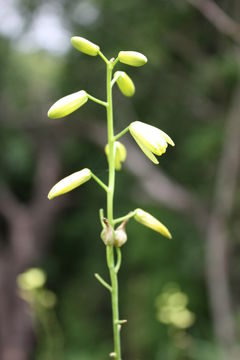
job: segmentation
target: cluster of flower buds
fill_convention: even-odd
[[[153,163],[158,164],[159,162],[155,155],[160,156],[164,153],[169,145],[174,146],[173,140],[163,131],[153,126],[139,121],[136,121],[131,123],[124,133],[128,130],[140,148],[144,153]],[[91,96],[84,90],[81,90],[72,94],[65,96],[53,104],[48,112],[49,118],[56,119],[64,117],[74,112],[86,103],[90,99],[106,105],[107,104]],[[107,191],[107,186],[102,183],[89,169],[85,168],[68,176],[57,183],[49,192],[48,198],[51,199],[68,192],[83,184],[92,177]],[[114,231],[107,219],[105,219],[101,237],[106,245],[122,246],[127,240],[127,235],[125,230],[126,220]],[[158,220],[148,213],[140,209],[133,211],[135,220],[170,239],[171,235],[167,228]],[[105,61],[109,62],[100,51],[100,47],[92,42],[82,37],[75,36],[71,38],[72,45],[79,51],[90,56],[101,56]],[[112,86],[116,83],[123,95],[129,97],[134,95],[135,91],[135,87],[133,82],[126,72],[122,71],[115,71],[112,81]],[[120,51],[115,62],[119,61],[124,64],[137,67],[142,66],[148,62],[147,57],[140,53],[135,51]],[[122,164],[126,159],[127,152],[125,146],[119,141],[114,141],[114,158],[116,170],[121,170]],[[109,154],[109,145],[107,144],[105,148],[105,152],[108,160]]]

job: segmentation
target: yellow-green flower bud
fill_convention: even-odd
[[[82,170],[74,173],[66,177],[60,181],[55,185],[53,187],[50,191],[48,195],[48,197],[50,200],[60,195],[62,195],[72,190],[86,182],[90,179],[92,175],[91,171],[87,168],[86,168]]]
[[[74,93],[66,96],[60,99],[52,105],[48,112],[48,117],[52,119],[56,119],[64,117],[70,114],[79,108],[87,102],[88,98],[88,97],[87,93],[83,90]]]
[[[71,42],[74,47],[79,51],[88,55],[93,56],[97,56],[100,50],[100,47],[97,45],[82,37],[76,36],[75,36],[71,38]]]
[[[141,209],[136,209],[135,212],[135,217],[134,215],[135,220],[147,227],[148,227],[166,237],[170,239],[172,238],[172,237],[169,231],[166,226],[161,223],[160,221],[155,218],[150,214],[146,212]]]
[[[125,64],[126,64],[137,67],[142,66],[148,62],[146,61],[148,61],[146,56],[138,52],[134,51],[120,51],[118,55],[119,61]]]
[[[157,164],[159,163],[157,159],[153,154],[155,154],[159,156],[165,153],[168,144],[174,146],[174,142],[166,133],[159,129],[155,127],[139,121],[134,121],[136,122],[131,123],[129,127],[129,131],[141,149],[150,160]]]
[[[43,287],[46,281],[46,276],[45,272],[41,269],[39,268],[31,268],[18,275],[17,280],[18,286],[23,290],[32,290]]]
[[[101,238],[106,246],[109,245],[113,245],[114,243],[114,231],[112,227],[109,223],[108,219],[104,218],[103,220],[105,225],[100,235]]]
[[[134,95],[135,91],[135,86],[132,80],[131,79],[125,72],[121,71],[118,71],[114,74],[114,78],[118,79],[116,81],[118,86],[120,90],[125,96],[130,97]]]
[[[127,241],[127,234],[125,229],[126,223],[126,221],[124,221],[115,231],[115,235],[114,244],[116,247],[120,247],[124,245]]]
[[[115,159],[115,169],[117,170],[121,170],[122,166],[122,162],[123,162],[126,160],[127,152],[125,147],[121,142],[117,141],[114,143],[114,147],[115,155],[114,153]],[[105,152],[108,159],[109,152],[109,148],[108,143],[105,147]]]

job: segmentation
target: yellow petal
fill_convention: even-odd
[[[60,181],[55,185],[53,187],[50,191],[48,195],[48,199],[52,199],[58,196],[66,193],[81,185],[86,182],[90,179],[92,175],[90,170],[86,168],[82,170],[74,173],[66,177]]]
[[[158,159],[154,156],[152,152],[139,141],[134,137],[135,140],[141,149],[144,153],[153,163],[158,164],[159,164],[159,163]]]
[[[97,56],[100,50],[100,47],[97,45],[82,37],[76,36],[75,36],[71,38],[71,42],[74,47],[79,51],[91,56]]]
[[[66,96],[60,99],[52,105],[48,112],[48,117],[52,119],[58,119],[70,114],[79,108],[87,102],[88,98],[87,93],[83,90],[74,93]]]
[[[121,62],[129,65],[138,67],[143,65],[147,63],[147,61],[148,61],[146,56],[138,52],[134,51],[120,51],[118,55],[119,61]]]
[[[174,144],[172,140],[166,133],[159,129],[155,127],[145,123],[138,121],[134,121],[136,122],[131,123],[129,129],[129,130],[131,134],[137,142],[142,144],[152,152],[157,155],[159,156],[165,153],[168,143],[172,145],[173,146]]]
[[[150,228],[155,231],[168,238],[171,239],[172,237],[169,231],[166,226],[161,223],[160,221],[155,218],[150,214],[146,212],[141,209],[136,209],[136,212],[134,217],[136,221],[137,221],[145,226]]]

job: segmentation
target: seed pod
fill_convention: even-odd
[[[71,38],[71,42],[74,47],[79,51],[88,55],[93,56],[97,56],[100,50],[100,47],[97,45],[82,37],[76,36],[75,36]]]
[[[125,72],[121,71],[117,71],[114,75],[114,79],[116,76],[117,80],[116,81],[118,86],[120,90],[125,96],[130,97],[134,95],[135,91],[135,86],[132,80],[131,79]]]
[[[108,219],[104,218],[103,221],[105,225],[105,226],[102,231],[100,235],[101,238],[106,246],[109,245],[113,245],[114,243],[114,231],[110,224],[109,223]]]
[[[168,238],[171,239],[172,237],[169,231],[165,225],[164,225],[158,220],[150,214],[146,212],[141,209],[136,209],[135,212],[135,217],[134,215],[135,220],[142,224],[143,225],[150,228],[155,231]]]
[[[81,185],[86,182],[90,179],[92,175],[91,171],[87,168],[86,168],[82,170],[74,173],[66,177],[53,186],[48,195],[48,199],[52,199],[58,196],[66,193]]]
[[[126,243],[127,241],[127,235],[125,227],[126,227],[127,220],[126,220],[116,229],[115,233],[115,237],[114,244],[116,247],[120,247]]]
[[[87,93],[83,90],[82,90],[66,96],[60,99],[52,105],[48,112],[48,117],[52,119],[56,119],[64,117],[70,114],[75,111],[87,102],[88,98],[88,97]]]
[[[148,61],[146,56],[138,52],[134,51],[120,51],[118,55],[119,61],[125,64],[126,64],[137,67],[142,66],[148,62],[146,61]]]

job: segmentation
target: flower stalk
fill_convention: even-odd
[[[115,171],[121,170],[122,164],[126,159],[127,151],[124,145],[117,140],[129,132],[143,152],[153,163],[158,164],[158,160],[155,155],[161,156],[166,150],[168,144],[174,146],[172,139],[165,133],[161,130],[150,125],[137,121],[133,122],[115,136],[114,134],[113,107],[112,96],[112,88],[116,82],[123,95],[128,97],[134,95],[135,87],[130,77],[124,71],[116,71],[113,77],[113,70],[118,61],[124,64],[137,67],[144,65],[148,60],[143,54],[133,51],[120,51],[117,58],[108,60],[100,50],[99,46],[79,36],[76,36],[71,39],[73,45],[77,50],[90,56],[99,56],[106,64],[106,93],[107,97],[106,101],[101,100],[89,94],[84,90],[65,96],[59,100],[49,109],[48,114],[49,118],[56,119],[64,117],[71,114],[85,104],[89,99],[105,107],[107,116],[107,136],[108,140],[105,150],[108,162],[108,172],[109,176],[107,185],[94,174],[92,170],[85,168],[66,177],[53,186],[48,195],[49,200],[71,191],[80,186],[92,178],[105,192],[107,196],[107,215],[105,216],[102,208],[99,212],[100,222],[102,226],[101,237],[106,248],[106,259],[110,277],[110,284],[103,279],[97,272],[95,275],[96,279],[110,292],[112,308],[112,318],[114,349],[109,355],[116,360],[122,360],[121,355],[121,345],[120,334],[121,326],[128,321],[119,319],[118,276],[122,261],[121,248],[127,241],[126,224],[132,217],[141,224],[159,233],[164,237],[171,238],[171,235],[167,228],[157,219],[150,214],[143,210],[138,208],[121,217],[114,219],[114,212]],[[121,223],[115,230],[114,225]]]
[[[115,166],[114,141],[115,143],[114,134],[113,114],[112,93],[112,88],[111,84],[114,58],[107,63],[107,76],[106,80],[107,92],[107,117],[108,139],[108,153],[109,175],[108,183],[107,202],[107,214],[108,220],[111,226],[114,227],[113,209],[113,205],[115,185]],[[112,290],[111,292],[112,310],[113,334],[114,342],[114,347],[115,359],[121,360],[121,353],[120,330],[118,324],[119,319],[118,288],[118,280],[117,273],[120,267],[119,263],[116,269],[114,254],[114,249],[113,245],[107,245],[106,248],[106,253],[107,263],[109,270],[111,282],[111,286]]]

